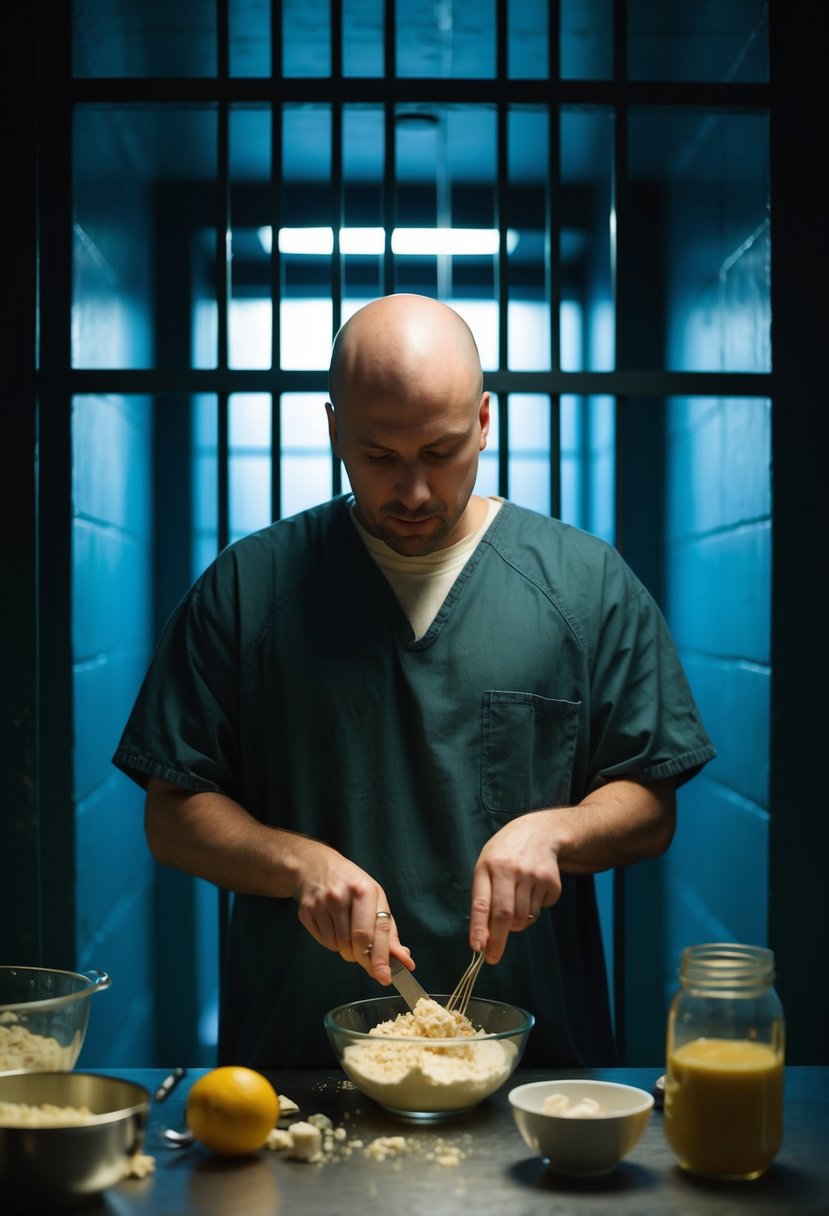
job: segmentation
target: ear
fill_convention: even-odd
[[[341,456],[338,449],[336,415],[332,402],[326,402],[325,405],[328,423],[329,436],[332,450],[337,457]]]
[[[486,448],[488,435],[490,426],[490,392],[483,392],[479,409],[480,439],[480,450],[482,451]]]

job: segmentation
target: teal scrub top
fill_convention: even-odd
[[[574,803],[612,778],[685,781],[714,755],[669,633],[655,602],[612,546],[560,522],[505,502],[458,577],[428,631],[418,640],[385,578],[367,551],[350,517],[350,498],[340,497],[247,537],[224,550],[172,613],[115,754],[114,763],[143,786],[151,775],[192,791],[220,791],[237,801],[262,822],[324,840],[381,882],[422,984],[432,993],[449,993],[469,960],[468,924],[472,869],[484,843],[512,817],[533,809]],[[335,1005],[383,992],[361,969],[319,946],[299,923],[294,901],[236,894],[233,901],[218,1058],[259,1068],[324,1066],[335,1062],[323,1030],[323,1014]],[[523,1062],[528,1066],[580,1067],[613,1064],[614,1048],[601,936],[592,876],[563,875],[563,897],[526,932],[511,935],[501,963],[483,969],[475,993],[521,1005],[537,1018]]]

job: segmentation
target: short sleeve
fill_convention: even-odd
[[[678,785],[688,780],[716,754],[702,721],[668,626],[651,595],[624,564],[619,562],[606,585],[601,627],[596,637],[591,676],[591,788],[606,781],[625,776],[647,783],[673,777]]]
[[[113,763],[143,787],[152,776],[196,792],[219,791],[235,797],[239,780],[238,623],[233,556],[224,554],[199,580],[176,609],[166,625],[114,755]]]

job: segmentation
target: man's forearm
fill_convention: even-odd
[[[365,871],[325,843],[300,834],[263,825],[234,800],[216,793],[192,794],[168,783],[152,780],[149,785],[145,813],[146,837],[157,861],[202,878],[233,892],[295,901],[298,921],[323,948],[338,952],[345,961],[358,964],[383,985],[390,984],[389,957],[393,954],[408,964],[409,950],[400,943],[394,918],[384,919],[385,933],[381,940],[377,926],[377,911],[389,912],[389,900],[382,886]]]
[[[553,818],[559,842],[557,854],[561,872],[574,874],[595,873],[661,855],[671,845],[676,825],[676,798],[674,781],[668,780],[646,785],[627,780],[615,780],[594,791],[574,807],[552,809],[549,813]]]
[[[232,799],[220,793],[192,793],[164,782],[153,780],[149,784],[145,809],[145,832],[152,853],[160,863],[195,875],[234,892],[282,898],[292,898],[305,853],[310,849],[328,847],[297,834],[263,825]]]

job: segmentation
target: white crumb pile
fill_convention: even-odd
[[[329,1117],[322,1114],[313,1114],[306,1120],[298,1120],[292,1123],[285,1129],[275,1128],[270,1133],[265,1147],[274,1151],[285,1151],[290,1158],[302,1161],[316,1163],[332,1155],[335,1145],[343,1142],[346,1138],[347,1134],[344,1128],[335,1129]]]
[[[458,1011],[449,1011],[431,998],[420,998],[414,1010],[373,1027],[369,1033],[372,1040],[349,1045],[344,1050],[342,1066],[360,1090],[386,1107],[406,1111],[447,1111],[471,1107],[494,1091],[510,1074],[517,1049],[511,1042],[489,1038]]]
[[[398,1135],[376,1137],[367,1141],[358,1137],[350,1138],[345,1126],[335,1126],[327,1115],[319,1113],[310,1115],[307,1120],[296,1120],[284,1128],[273,1128],[264,1147],[272,1151],[283,1152],[291,1159],[314,1164],[330,1163],[350,1157],[357,1153],[368,1159],[378,1163],[391,1160],[394,1168],[398,1167],[400,1159],[405,1156],[416,1156],[425,1161],[444,1167],[457,1167],[467,1156],[459,1144],[450,1144],[441,1137],[426,1137],[421,1134],[415,1138]],[[283,1100],[280,1094],[280,1111],[284,1114]]]
[[[95,1117],[88,1107],[61,1106],[49,1103],[37,1105],[22,1103],[0,1102],[0,1127],[64,1127],[81,1126],[93,1122]]]
[[[584,1098],[574,1101],[561,1093],[552,1093],[545,1099],[541,1111],[546,1114],[569,1118],[591,1118],[602,1117],[607,1113],[602,1105],[592,1098]]]
[[[43,1071],[63,1070],[73,1067],[79,1045],[78,1033],[68,1045],[61,1045],[56,1039],[31,1032],[19,1022],[18,1016],[9,1010],[0,1015],[0,1071],[24,1069]]]
[[[399,1014],[394,1018],[380,1023],[371,1029],[369,1033],[376,1036],[410,1037],[434,1039],[461,1038],[470,1038],[480,1034],[467,1017],[456,1010],[450,1010],[430,998],[421,998],[416,1004],[414,1011]]]

